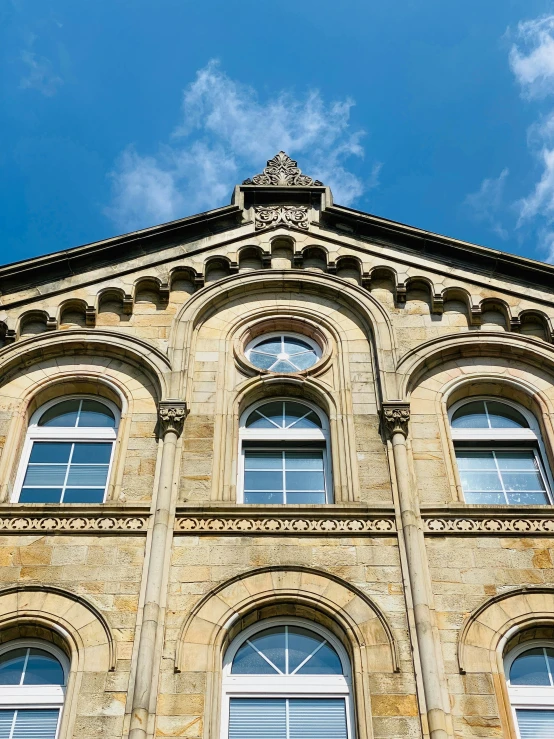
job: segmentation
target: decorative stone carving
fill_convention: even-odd
[[[160,401],[159,408],[159,418],[162,429],[162,436],[171,431],[180,434],[182,430],[187,411],[185,402],[177,400]]]
[[[492,517],[474,517],[469,515],[452,518],[424,517],[423,520],[425,533],[432,534],[487,534],[532,535],[545,534],[550,536],[554,535],[554,519],[538,517],[531,518],[513,517],[508,518]]]
[[[398,402],[400,403],[384,403],[382,407],[381,414],[382,420],[387,437],[390,438],[396,433],[400,433],[407,437],[408,433],[408,425],[410,417],[409,403]]]
[[[81,532],[86,533],[94,532],[99,533],[103,532],[110,533],[116,531],[131,533],[137,533],[146,532],[148,520],[148,515],[139,516],[119,515],[100,516],[96,515],[38,516],[0,516],[0,531],[7,533],[12,532],[16,533],[36,531],[41,532],[65,532],[73,534]]]
[[[346,534],[369,533],[377,535],[385,535],[394,534],[396,530],[395,522],[393,517],[333,517],[325,518],[309,516],[285,517],[280,512],[279,516],[243,516],[231,517],[223,515],[190,515],[177,514],[175,525],[175,531],[185,533],[191,532],[200,533],[234,533],[249,532],[273,534],[313,534],[317,535],[328,534]]]
[[[301,186],[305,187],[316,186],[323,186],[323,183],[308,176],[301,173],[296,161],[292,160],[284,151],[281,151],[271,159],[267,161],[267,165],[264,169],[262,173],[256,175],[252,178],[244,181],[242,185],[248,185],[293,186]]]
[[[258,230],[278,225],[291,226],[307,230],[309,228],[308,211],[308,206],[278,205],[280,206],[255,206],[255,228]]]

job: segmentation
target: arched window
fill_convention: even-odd
[[[509,653],[505,660],[505,672],[511,703],[519,733],[520,739],[552,739],[554,735],[554,642],[531,641],[518,646]]]
[[[322,504],[331,501],[327,419],[321,411],[314,406],[292,400],[276,399],[252,407],[243,415],[240,432],[241,454],[240,469],[239,502],[254,504]]]
[[[63,707],[69,665],[66,657],[61,650],[52,645],[39,641],[16,641],[3,646],[0,650],[0,738],[5,739],[56,739],[61,711]]]
[[[31,418],[14,493],[14,502],[29,503],[100,503],[104,501],[117,430],[118,414],[116,407],[107,401],[83,397],[52,401],[39,409]]]
[[[308,369],[317,363],[322,355],[321,349],[317,343],[306,336],[288,333],[269,333],[258,337],[246,347],[246,355],[249,361],[259,369],[279,373],[295,373]]]
[[[539,428],[535,418],[529,412],[513,403],[486,398],[480,398],[455,404],[450,411],[451,430],[465,501],[469,503],[515,505],[551,503],[551,487],[547,470],[543,463],[544,456]]]
[[[349,739],[352,735],[351,724],[351,681],[349,660],[341,644],[324,629],[310,622],[292,619],[271,619],[254,625],[240,634],[229,647],[225,657],[223,673],[223,706],[222,739]]]

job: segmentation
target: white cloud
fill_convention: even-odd
[[[302,99],[289,92],[282,92],[266,102],[261,102],[255,90],[230,79],[220,68],[216,61],[212,61],[198,72],[195,81],[184,91],[181,121],[176,127],[169,144],[162,146],[155,156],[141,156],[132,147],[123,153],[111,174],[113,192],[112,205],[105,211],[120,228],[129,229],[179,217],[228,202],[233,186],[243,178],[261,171],[267,159],[282,149],[299,161],[303,171],[331,186],[336,201],[348,206],[367,189],[376,186],[380,165],[374,165],[371,176],[366,184],[348,169],[346,163],[350,157],[364,157],[361,141],[364,131],[350,131],[349,121],[353,100],[325,104],[318,91],[311,91]]]
[[[539,18],[519,23],[517,31],[517,43],[513,44],[510,53],[510,64],[513,72],[522,89],[522,93],[528,97],[541,97],[552,93],[554,86],[554,15],[548,15]]]
[[[471,209],[476,220],[487,223],[496,234],[504,239],[508,239],[508,233],[500,221],[499,214],[503,207],[503,199],[505,183],[509,173],[509,171],[506,167],[497,178],[490,178],[484,179],[478,191],[477,191],[466,196],[465,205]]]
[[[54,72],[52,64],[48,58],[41,56],[30,50],[25,50],[21,52],[21,60],[27,69],[27,73],[22,78],[20,82],[20,87],[24,89],[36,89],[45,96],[50,97],[54,95],[63,83],[63,79]]]

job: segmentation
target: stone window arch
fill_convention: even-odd
[[[290,739],[316,739],[322,736],[331,736],[335,739],[348,739],[352,734],[351,670],[349,657],[339,640],[324,627],[308,620],[291,617],[265,619],[246,628],[232,641],[225,654],[223,669],[221,739],[243,739],[255,735],[262,738],[281,736]]]
[[[13,502],[30,503],[104,503],[112,463],[120,415],[117,407],[108,399],[82,395],[57,398],[42,405],[32,416],[29,422],[12,498]]]
[[[329,423],[326,415],[313,403],[291,397],[278,397],[260,401],[247,409],[241,416],[239,434],[240,453],[239,466],[238,501],[250,504],[322,504],[332,502],[333,498],[329,441]]]

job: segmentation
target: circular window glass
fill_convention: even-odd
[[[273,334],[260,337],[251,343],[247,349],[246,355],[250,362],[258,368],[264,370],[281,373],[292,373],[305,370],[315,365],[321,356],[321,351],[316,343],[305,337],[301,337],[291,334]]]

